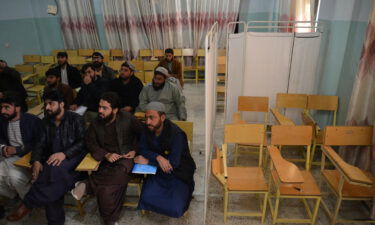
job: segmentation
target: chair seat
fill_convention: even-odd
[[[320,189],[319,188],[314,178],[310,172],[308,171],[300,171],[304,179],[304,183],[300,184],[287,184],[281,183],[280,186],[280,194],[283,195],[304,196],[317,196],[321,195]],[[276,170],[272,170],[272,176],[275,182],[277,181],[277,177],[278,177]]]
[[[259,144],[251,143],[245,143],[247,144],[243,143],[238,143],[238,145],[243,146],[259,146]],[[263,146],[266,147],[268,142],[267,141],[267,136],[266,134],[264,135]]]
[[[227,180],[228,190],[231,191],[267,191],[268,187],[265,181],[264,175],[262,169],[258,167],[229,167],[227,168],[228,176]]]
[[[361,186],[348,183],[349,182],[345,181],[344,184],[342,192],[342,196],[345,197],[353,197],[366,198],[370,198],[372,199],[375,194],[375,188],[374,186],[370,187]],[[322,174],[326,179],[327,181],[336,193],[338,193],[338,187],[340,178],[340,174],[339,171],[335,170],[324,170],[323,169]],[[374,178],[371,174],[367,173],[366,174],[369,178],[375,182]]]

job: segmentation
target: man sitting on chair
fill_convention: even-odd
[[[163,60],[162,59],[158,65],[159,66],[166,68],[171,76],[172,76],[179,80],[180,85],[183,87],[184,83],[183,82],[182,71],[182,67],[180,62],[174,58],[174,54],[173,49],[169,48],[165,50],[165,57]]]
[[[61,82],[61,76],[59,70],[55,69],[50,69],[45,73],[46,77],[46,85],[44,88],[44,92],[49,92],[55,89],[62,93],[65,100],[65,109],[69,109],[69,107],[73,102],[73,92],[72,88],[68,85]]]
[[[117,94],[113,92],[106,92],[101,96],[99,104],[99,116],[91,123],[86,136],[86,145],[88,150],[97,161],[101,161],[98,171],[93,172],[90,176],[88,182],[80,182],[72,192],[72,194],[77,200],[81,199],[85,192],[96,195],[100,214],[104,221],[104,225],[113,225],[119,220],[123,202],[124,195],[125,195],[128,183],[131,179],[131,173],[133,166],[133,160],[138,148],[138,141],[141,129],[141,124],[133,115],[127,112],[119,112],[120,100]]]
[[[33,150],[30,163],[32,164],[32,185],[29,191],[25,196],[21,205],[16,212],[7,218],[10,221],[17,221],[29,213],[34,208],[45,207],[48,224],[59,225],[63,225],[65,221],[65,214],[63,206],[65,193],[71,190],[76,182],[83,178],[81,173],[75,171],[76,166],[78,165],[86,153],[84,149],[84,125],[83,118],[76,113],[65,110],[63,96],[57,91],[52,91],[43,94],[45,105],[46,116],[43,120],[44,130],[41,134],[41,141],[37,148]]]
[[[146,123],[147,127],[143,130],[140,141],[140,155],[135,158],[135,163],[153,165],[158,167],[156,175],[148,175],[143,184],[138,209],[152,211],[172,217],[178,218],[182,216],[188,208],[191,200],[194,189],[194,181],[193,177],[196,167],[195,163],[190,153],[186,134],[175,124],[166,118],[164,105],[159,102],[151,102],[146,107]]]
[[[23,99],[14,92],[4,92],[4,96],[0,100],[1,117],[0,120],[0,180],[0,195],[9,198],[14,198],[18,195],[22,200],[30,188],[31,173],[28,169],[15,166],[12,164],[26,154],[35,149],[36,143],[38,143],[40,138],[40,134],[42,130],[42,124],[39,118],[30,114],[21,112],[21,106]],[[0,205],[0,220],[4,215],[4,208]]]
[[[147,104],[151,102],[156,101],[163,103],[165,107],[165,113],[167,118],[171,120],[186,120],[187,116],[185,104],[185,97],[182,92],[180,88],[173,83],[168,81],[167,72],[165,68],[161,67],[157,67],[154,72],[153,82],[144,86],[139,96],[140,101],[138,106],[137,111],[144,111]]]

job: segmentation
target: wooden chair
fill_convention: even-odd
[[[41,115],[44,111],[43,109],[44,105],[44,103],[43,103],[41,104],[40,104],[29,109],[27,112],[30,114],[37,116]]]
[[[123,61],[124,59],[124,53],[122,49],[110,49],[109,52],[110,50],[110,54],[111,60],[116,61],[117,58],[118,60]]]
[[[31,169],[32,165],[30,164],[31,156],[32,152],[30,152],[28,153],[13,163],[16,166],[22,167],[24,168]],[[80,216],[84,216],[85,212],[84,213],[83,205],[81,202],[81,201],[76,200],[76,205],[66,204],[64,204],[64,206],[70,208],[77,209],[80,215]]]
[[[184,75],[185,71],[195,71],[196,69],[196,61],[194,53],[194,49],[188,48],[190,49],[182,49],[182,61],[181,59],[182,69],[183,78],[185,81],[185,76]],[[187,80],[195,80],[197,84],[198,83],[198,79],[196,77],[192,79],[186,79]]]
[[[217,59],[217,72],[218,76],[217,78],[217,82],[221,82],[221,83],[225,82],[226,70],[226,60],[227,62],[226,56],[218,56]]]
[[[185,121],[181,121],[173,120],[172,122],[176,124],[178,127],[184,131],[187,137],[188,142],[190,151],[191,153],[193,150],[193,126],[194,128],[193,122]]]
[[[237,108],[238,112],[234,114],[233,124],[234,123],[241,123],[245,122],[246,123],[241,117],[241,112],[257,112],[264,113],[264,121],[265,131],[266,133],[268,120],[268,115],[269,105],[268,107],[269,98],[267,97],[244,96],[243,96],[238,96],[238,106]],[[235,160],[234,165],[237,166],[238,156],[240,154],[248,154],[246,153],[254,154],[254,153],[258,154],[258,152],[241,151],[240,152],[239,147],[252,147],[248,145],[236,144],[235,149]],[[267,137],[265,133],[264,139],[263,146],[267,146]]]
[[[242,142],[255,143],[259,144],[259,151],[261,152],[258,166],[252,167],[227,167],[227,144],[222,144],[222,152],[216,147],[216,159],[212,159],[212,172],[223,187],[224,191],[224,222],[226,222],[228,216],[240,216],[261,217],[261,222],[264,223],[267,204],[268,192],[268,187],[265,180],[262,168],[261,168],[263,145],[262,147],[264,132],[264,126],[261,124],[246,124],[238,125],[231,124],[225,126],[225,138],[224,142]],[[232,212],[228,211],[228,198],[231,193],[242,194],[249,194],[262,195],[264,196],[263,200],[260,200],[260,211],[251,213],[249,212]]]
[[[148,49],[140,49],[139,52],[139,56],[138,58],[139,60],[148,61],[151,59],[152,55],[152,50]]]
[[[55,61],[55,57],[53,56],[41,56],[41,63],[43,64],[47,64],[51,65],[49,64],[53,64],[57,61]]]
[[[130,61],[134,66],[136,70],[135,72],[135,76],[139,78],[143,83],[145,83],[144,66],[144,62],[140,60],[134,60]]]
[[[305,162],[305,169],[308,170],[310,169],[311,145],[313,131],[311,126],[302,126],[280,125],[275,125],[271,127],[271,145],[279,146],[280,150],[282,146],[297,146],[302,147],[302,150],[306,151],[304,154],[304,158],[298,158],[288,159],[289,161],[300,162]]]
[[[36,64],[41,62],[41,56],[39,55],[25,55],[24,54],[23,59],[24,64]]]
[[[34,68],[33,65],[32,65],[19,64],[15,65],[15,70],[21,73],[21,74],[24,73],[32,73],[34,72]]]
[[[330,218],[330,224],[333,225],[339,223],[351,223],[356,224],[360,222],[363,223],[375,223],[375,220],[372,220],[368,217],[361,219],[343,219],[339,218],[339,214],[342,201],[372,201],[375,194],[374,179],[373,175],[347,163],[333,150],[332,146],[358,146],[371,148],[372,144],[373,127],[367,126],[326,126],[324,133],[324,140],[322,148],[323,152],[321,166],[321,172],[323,180],[327,183],[330,190],[336,197],[336,203],[333,209],[330,210],[327,203],[322,199],[323,208]],[[325,161],[327,157],[334,166],[334,169],[325,169]]]
[[[55,49],[51,51],[52,56],[55,57],[57,56],[58,52],[64,52],[67,50],[63,49]]]
[[[315,224],[316,219],[321,199],[321,193],[319,188],[312,175],[309,171],[300,171],[297,166],[283,158],[278,148],[274,146],[268,146],[268,150],[271,160],[269,182],[270,188],[269,203],[272,219],[272,224],[283,223],[307,223],[312,225]],[[306,209],[309,219],[299,218],[279,218],[279,208],[281,208],[280,204],[282,199],[301,199]],[[308,200],[316,200],[312,210],[309,205]],[[272,199],[275,199],[275,204],[272,203]],[[274,132],[282,131],[281,129]]]
[[[153,57],[157,58],[159,61],[165,56],[164,50],[162,49],[154,49],[153,52]]]
[[[68,58],[72,57],[73,56],[79,56],[78,51],[79,50],[66,50],[67,55],[68,53]]]
[[[78,49],[78,56],[89,57],[91,57],[94,51],[93,49]]]
[[[279,122],[280,117],[279,117],[281,113],[280,112],[281,109],[288,109],[292,108],[294,109],[305,110],[307,106],[307,95],[305,94],[296,94],[282,93],[278,93],[276,97],[276,109],[273,109],[272,111],[277,121]],[[290,120],[289,118],[285,117],[285,113],[283,113],[285,118],[280,120],[282,121],[285,119]]]
[[[123,61],[109,61],[108,66],[112,68],[113,70],[117,71],[118,74],[121,69],[121,65],[125,62]]]
[[[144,61],[144,71],[151,71],[153,72],[159,63],[159,61]]]
[[[83,65],[87,63],[86,58],[83,56],[72,56],[70,57],[69,55],[69,60],[68,58],[70,64],[73,65]]]
[[[203,57],[203,61],[205,58],[205,49],[197,49],[196,62],[196,72],[195,74],[196,80],[204,80],[204,77],[203,79],[199,79],[199,71],[205,71],[205,66],[203,62],[203,66],[201,63],[200,65],[200,62]]]
[[[338,96],[332,96],[312,95],[307,95],[307,106],[305,111],[301,112],[301,117],[302,123],[306,125],[310,125],[314,127],[314,136],[312,145],[311,164],[318,165],[321,163],[319,162],[314,162],[313,159],[316,151],[316,147],[319,146],[321,147],[323,143],[323,135],[321,129],[312,116],[310,112],[312,111],[325,111],[333,113],[332,125],[335,126],[336,124],[336,117],[338,105]]]
[[[283,125],[295,125],[295,124],[292,120],[280,113],[278,109],[276,108],[272,108],[274,109],[271,109],[272,114],[276,120],[278,124]]]

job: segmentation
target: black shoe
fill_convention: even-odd
[[[3,219],[5,216],[5,210],[3,206],[0,206],[0,219]]]

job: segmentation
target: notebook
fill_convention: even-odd
[[[132,173],[139,174],[156,174],[157,168],[157,167],[151,165],[139,164],[136,163],[133,168]]]

